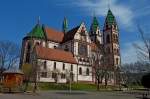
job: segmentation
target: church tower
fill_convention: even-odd
[[[43,28],[44,27],[40,25],[39,20],[38,21],[38,22],[35,26],[31,31],[32,32],[27,33],[27,34],[23,39],[22,44],[21,55],[20,64],[20,68],[23,68],[21,66],[25,64],[31,64],[31,61],[32,57],[31,59],[33,49],[35,45],[41,45],[42,43],[43,42],[44,42],[46,38],[45,35]]]
[[[102,36],[99,25],[97,18],[94,16],[93,19],[90,29],[90,35],[91,41],[95,43],[98,42],[101,44],[102,44]]]
[[[115,71],[120,67],[121,61],[120,53],[119,38],[119,31],[117,23],[115,17],[110,9],[109,9],[105,20],[103,32],[104,46],[106,54],[106,66],[111,70]],[[116,76],[115,76],[115,78],[118,78]],[[115,84],[116,83],[116,79],[115,80]]]

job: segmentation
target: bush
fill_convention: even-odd
[[[150,88],[150,73],[145,75],[144,75],[141,80],[142,85],[146,88]]]

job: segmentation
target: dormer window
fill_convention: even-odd
[[[63,50],[68,51],[69,51],[69,49],[67,45],[65,45],[65,49]]]
[[[106,38],[106,43],[110,43],[110,35],[108,34]]]

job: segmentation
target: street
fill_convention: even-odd
[[[141,95],[131,94],[120,92],[114,91],[116,92],[96,92],[92,91],[94,92],[80,91],[74,91],[70,93],[69,91],[40,91],[42,92],[38,92],[37,94],[28,93],[24,93],[8,94],[0,94],[0,99],[140,99],[141,97]]]

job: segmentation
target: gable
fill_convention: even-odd
[[[74,37],[79,28],[79,26],[76,27],[68,31],[64,36],[63,42],[66,42],[74,39]]]
[[[85,23],[82,23],[79,28],[77,32],[75,34],[74,39],[81,40],[82,42],[82,37],[85,37],[86,38],[86,42],[90,42],[90,38],[87,30],[84,24]]]

